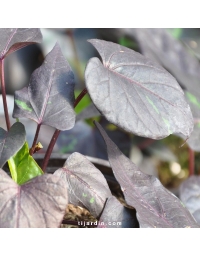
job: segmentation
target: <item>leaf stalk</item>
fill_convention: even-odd
[[[42,167],[41,167],[43,171],[44,173],[45,171],[47,166],[52,152],[55,144],[59,135],[61,131],[57,129],[56,129],[53,135],[49,145],[46,152],[42,165]],[[85,89],[87,88],[83,89],[83,91],[79,94],[74,103],[74,108],[76,107],[81,100],[87,93],[87,89]]]
[[[4,59],[0,59],[0,72],[1,88],[3,101],[4,113],[6,122],[7,130],[11,129],[10,128],[10,122],[8,110],[6,95],[5,83],[4,68]]]

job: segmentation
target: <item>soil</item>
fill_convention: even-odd
[[[92,216],[88,210],[79,206],[75,206],[69,203],[63,220],[63,222],[60,227],[63,228],[93,228],[97,226],[91,225],[85,225],[86,222],[94,222],[99,221],[93,216]],[[123,197],[120,192],[118,194],[114,194],[115,197],[126,207],[131,209],[135,209],[134,208],[127,205]]]

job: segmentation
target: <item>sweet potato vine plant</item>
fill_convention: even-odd
[[[34,71],[30,79],[29,85],[15,92],[13,116],[17,121],[11,126],[6,101],[6,88],[4,76],[4,62],[7,56],[13,52],[30,44],[41,42],[42,36],[39,29],[0,29],[0,62],[1,86],[7,131],[0,127],[0,164],[1,168],[8,162],[11,178],[4,170],[0,169],[0,227],[59,227],[62,221],[68,203],[87,208],[99,221],[96,228],[107,227],[134,227],[134,220],[129,210],[125,207],[113,196],[103,175],[86,157],[76,152],[70,155],[63,166],[53,174],[44,174],[55,143],[61,131],[72,129],[75,123],[76,116],[74,110],[85,94],[89,93],[93,103],[98,110],[107,120],[128,132],[141,136],[156,139],[162,139],[173,133],[180,133],[188,138],[193,129],[193,117],[182,90],[174,77],[158,64],[132,50],[114,43],[96,39],[88,40],[99,52],[101,58],[92,58],[88,61],[85,72],[85,81],[86,87],[75,100],[74,95],[74,75],[71,68],[62,53],[58,43],[46,57],[42,65]],[[136,165],[123,155],[118,148],[111,140],[97,121],[95,123],[106,143],[109,161],[114,174],[122,189],[127,204],[135,208],[140,227],[199,227],[193,217],[181,201],[164,187],[156,177],[145,174],[138,169]],[[36,162],[33,157],[34,152],[37,151],[37,140],[41,125],[47,125],[57,128],[50,142],[41,167]],[[37,123],[37,127],[33,143],[29,150],[25,129],[19,118],[31,118]],[[120,222],[121,226],[107,225],[108,222]]]

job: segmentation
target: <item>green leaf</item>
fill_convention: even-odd
[[[43,174],[43,172],[34,159],[29,153],[29,149],[28,144],[29,143],[25,142],[22,148],[12,157],[8,160],[8,164],[10,169],[11,175],[13,180],[20,185],[23,184],[33,178],[37,176],[39,176]]]

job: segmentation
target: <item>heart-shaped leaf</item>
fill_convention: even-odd
[[[41,176],[35,178],[25,184],[21,186],[17,185],[4,171],[0,169],[0,182],[1,186],[0,191],[0,228],[52,228],[59,227],[64,215],[68,201],[67,192],[67,188],[64,182],[56,176],[49,174],[45,174]]]
[[[57,175],[67,182],[68,188],[69,203],[70,203],[76,206],[81,206],[87,208],[94,217],[98,217],[103,209],[106,199],[111,196],[111,193],[107,183],[104,177],[100,171],[85,157],[76,152],[70,155],[65,164],[63,168],[58,169],[53,175]]]
[[[14,123],[8,132],[1,128],[0,129],[0,167],[2,167],[10,157],[11,157],[22,147],[25,142],[26,136],[25,128],[23,124],[19,122],[15,122],[17,123]]]
[[[156,63],[136,52],[125,47],[110,42],[94,39],[88,41],[95,46],[101,56],[103,64],[98,58],[89,59],[85,74],[86,86],[94,104],[103,115],[112,123],[120,127],[129,132],[145,137],[149,137],[155,139],[161,139],[173,133],[181,133],[188,137],[192,131],[193,127],[193,118],[189,107],[184,97],[184,93],[177,82],[166,70]]]
[[[113,196],[112,195],[106,202],[106,204],[102,214],[99,221],[98,220],[98,224],[97,228],[135,228],[137,225],[136,217],[133,213],[133,210],[128,208],[126,208]]]
[[[38,165],[32,156],[30,156],[29,151],[28,143],[26,142],[25,142],[22,148],[12,157],[8,160],[9,170],[10,168],[11,175],[14,181],[20,185],[21,185],[26,182],[33,178],[43,174],[43,172],[41,168]]]
[[[108,155],[109,161],[113,170],[114,174],[116,178],[120,184],[125,197],[126,203],[131,206],[135,208],[137,212],[137,217],[141,227],[147,228],[151,227],[160,228],[184,228],[188,227],[199,228],[199,227],[187,209],[186,209],[178,198],[165,188],[164,188],[160,182],[156,177],[142,173],[133,162],[122,154],[115,144],[112,142],[103,129],[97,122],[95,122],[105,141],[107,146]]]
[[[37,43],[41,43],[42,39],[42,35],[40,29],[32,28],[1,28],[0,31],[0,59],[2,59],[13,52],[18,50],[30,44]]]
[[[184,204],[188,209],[190,212],[194,217],[196,221],[200,224],[200,176],[191,176],[181,184],[180,189],[180,198]]]
[[[26,117],[32,119],[39,124],[45,124],[53,127],[60,130],[66,130],[70,129],[74,126],[75,120],[75,114],[73,105],[74,101],[74,75],[68,63],[62,53],[60,48],[58,44],[56,44],[53,49],[46,57],[42,66],[35,70],[32,75],[30,81],[29,86],[15,92],[15,102],[13,114],[13,117],[17,118],[22,117]]]

